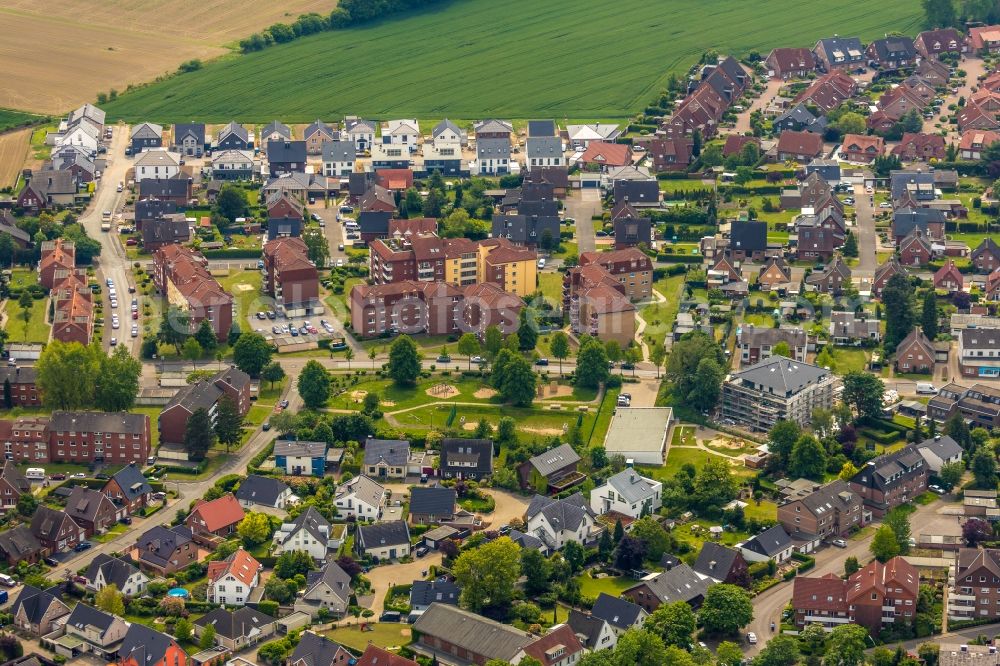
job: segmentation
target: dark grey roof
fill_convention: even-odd
[[[389,220],[392,219],[392,213],[387,211],[362,211],[357,217],[360,233],[367,234],[377,234],[388,235]]]
[[[146,220],[142,226],[142,236],[144,246],[160,243],[182,243],[190,239],[190,227],[184,216],[175,214],[175,216],[153,220]]]
[[[541,476],[546,476],[571,464],[575,464],[580,461],[580,457],[572,447],[568,444],[561,444],[561,445],[530,458],[529,462]]]
[[[463,134],[460,128],[453,122],[445,118],[434,127],[432,131],[432,137],[435,138],[443,132],[449,129],[460,137]]]
[[[191,530],[183,524],[169,528],[162,526],[155,526],[148,530],[139,537],[137,544],[140,561],[149,563],[162,567],[169,563],[169,559],[177,548],[192,541]]]
[[[720,581],[725,580],[733,567],[734,563],[741,557],[739,551],[711,541],[705,541],[693,567],[694,571]]]
[[[839,51],[843,53],[844,62],[861,62],[864,58],[864,48],[858,38],[852,38],[835,37],[819,40],[819,43],[831,58],[834,51]],[[855,51],[854,55],[850,54],[849,51]]]
[[[513,215],[494,215],[492,219],[492,237],[498,238],[505,237],[517,244],[539,244],[547,230],[554,240],[558,242],[560,231],[560,219],[556,216],[542,216],[519,214]]]
[[[550,196],[548,199],[532,198],[533,193],[528,190],[538,190],[538,186],[533,185],[521,188],[521,198],[517,204],[517,214],[527,217],[557,217],[558,213],[558,205],[554,198]],[[546,188],[551,191],[551,187]]]
[[[145,665],[156,664],[165,659],[167,651],[174,642],[172,637],[149,628],[139,623],[132,623],[129,628],[117,653],[120,659],[134,659],[135,663],[141,666]]]
[[[591,614],[575,609],[571,609],[568,617],[567,622],[585,648],[593,651],[603,647],[597,644],[602,628],[606,623],[606,621]]]
[[[274,120],[264,127],[260,136],[268,136],[276,132],[287,139],[291,139],[291,131],[289,127],[279,121]]]
[[[321,120],[318,119],[312,123],[304,130],[303,137],[307,139],[315,133],[318,132],[335,139],[338,135],[335,129]]]
[[[545,546],[544,542],[540,539],[532,535],[524,533],[516,529],[512,529],[508,536],[513,541],[519,545],[523,549],[529,549],[542,550]]]
[[[12,385],[23,384],[36,384],[37,372],[33,366],[15,367],[6,366],[0,369],[0,384],[9,380]]]
[[[247,129],[233,121],[220,130],[217,140],[220,143],[232,134],[239,138],[245,143],[249,142],[249,133]]]
[[[352,591],[350,586],[351,582],[351,577],[335,562],[327,562],[320,571],[312,571],[307,574],[306,594],[318,584],[323,583],[328,586],[344,600],[349,599]]]
[[[165,411],[179,405],[191,413],[200,408],[207,410],[211,409],[222,396],[224,392],[213,383],[206,380],[202,380],[192,384],[184,386],[177,391],[165,407]]]
[[[557,530],[567,530],[576,531],[588,515],[593,516],[593,513],[581,493],[577,492],[567,498],[558,500],[548,497],[537,495],[533,498],[526,511],[526,517],[529,521],[538,514],[542,514],[553,528]]]
[[[63,511],[57,510],[41,504],[37,508],[31,519],[31,531],[36,537],[54,541],[59,541],[59,533],[66,520],[72,522],[72,519]],[[79,526],[77,526],[77,532],[79,532]]]
[[[189,135],[193,137],[198,144],[205,144],[205,123],[178,123],[174,125],[174,137],[173,141],[174,145],[179,145],[184,138]]]
[[[33,175],[28,185],[31,189],[41,195],[64,194],[69,194],[77,192],[77,177],[72,171],[66,170],[44,170],[38,172]]]
[[[371,525],[358,525],[358,542],[362,549],[376,548],[387,546],[409,544],[410,538],[408,527],[406,521],[390,521]]]
[[[606,622],[616,628],[624,630],[633,626],[639,619],[643,612],[642,608],[628,600],[611,596],[602,591],[597,598],[591,611],[591,615]]]
[[[274,455],[319,458],[325,458],[328,445],[324,442],[279,440],[275,442],[274,451]]]
[[[562,145],[562,141],[559,137],[551,136],[535,136],[527,138],[526,145],[526,153],[529,158],[553,158],[562,157],[563,153]]]
[[[787,533],[781,524],[772,527],[751,538],[742,545],[742,547],[770,558],[788,549],[792,544],[791,538]]]
[[[617,180],[614,184],[614,189],[613,193],[616,204],[626,202],[633,205],[642,204],[658,204],[660,195],[658,182],[655,180]]]
[[[654,491],[653,481],[640,475],[632,468],[627,468],[609,478],[607,482],[625,501],[631,504],[645,500],[650,497]],[[654,506],[654,511],[659,508]]]
[[[814,365],[803,363],[779,356],[772,356],[757,363],[734,375],[735,379],[746,382],[750,382],[766,390],[773,388],[772,392],[778,395],[794,394],[811,384],[818,382],[829,376],[829,371]]]
[[[992,328],[965,328],[960,331],[960,346],[963,349],[978,350],[996,350],[1000,349],[1000,329]]]
[[[341,162],[354,161],[356,158],[356,150],[354,141],[347,141],[340,140],[325,142],[322,146],[322,158],[324,162]]]
[[[135,205],[134,219],[139,223],[143,223],[148,220],[158,219],[177,212],[177,205],[172,201],[167,201],[153,197],[148,197],[137,201]]]
[[[476,144],[477,150],[477,155],[479,159],[497,159],[510,158],[511,154],[511,143],[509,139],[493,138],[482,138],[477,140]]]
[[[328,539],[330,525],[329,521],[312,506],[308,506],[306,510],[300,513],[292,523],[296,528],[289,534],[293,534],[303,527],[318,541],[323,542]]]
[[[874,49],[879,60],[882,61],[906,59],[910,60],[914,58],[916,54],[914,43],[911,38],[903,36],[894,36],[876,40],[871,43],[870,47]]]
[[[136,567],[125,561],[102,553],[95,556],[89,565],[85,577],[90,581],[96,580],[99,572],[103,572],[103,579],[108,583],[114,583],[120,590],[124,589],[127,579],[139,571]]]
[[[6,460],[0,473],[0,478],[2,478],[10,484],[16,489],[21,492],[30,492],[31,488],[31,484],[22,474],[12,460]]]
[[[508,663],[524,647],[535,640],[531,634],[454,606],[435,602],[423,613],[413,626],[415,630],[421,634],[445,639],[461,650],[484,656],[487,660],[495,658]]]
[[[306,631],[301,634],[300,640],[288,661],[289,664],[296,665],[301,661],[306,666],[335,666],[335,660],[340,652],[340,658],[345,658],[350,655],[343,647],[325,637],[310,631]]]
[[[712,581],[702,577],[686,564],[682,563],[674,567],[642,582],[654,593],[663,605],[679,601],[691,602],[703,597]]]
[[[102,636],[115,621],[115,616],[83,603],[79,603],[74,608],[67,620],[67,626],[73,626],[81,630],[91,627],[97,628]]]
[[[0,233],[9,235],[14,239],[24,244],[31,242],[31,238],[28,233],[16,225],[14,218],[6,211],[0,211]]]
[[[345,126],[349,132],[368,133],[376,133],[378,125],[377,121],[368,120],[357,118],[356,118],[345,121]]]
[[[897,237],[905,237],[915,228],[920,228],[926,235],[929,224],[943,224],[947,221],[944,212],[940,210],[920,207],[914,208],[906,206],[895,210],[893,216],[893,234]]]
[[[364,444],[364,465],[375,465],[383,462],[390,466],[405,466],[409,457],[410,443],[405,440],[383,440],[368,438]]]
[[[742,222],[738,221],[731,224],[730,237],[730,249],[735,251],[740,250],[747,252],[762,251],[766,249],[767,245],[767,226],[766,222],[751,221]]]
[[[39,624],[52,603],[62,603],[51,593],[26,584],[11,607],[11,613],[16,616],[22,607],[29,622],[33,624]]]
[[[249,637],[256,630],[260,631],[265,626],[275,623],[275,618],[244,605],[233,612],[222,608],[216,608],[200,618],[194,621],[194,625],[202,627],[213,626],[216,631],[217,635],[230,639],[234,639],[242,637]]]
[[[234,494],[237,499],[242,502],[247,502],[274,507],[279,497],[290,487],[276,478],[256,475],[249,475],[240,485]]]
[[[935,180],[933,171],[925,171],[921,172],[906,170],[895,170],[890,172],[890,187],[891,195],[893,200],[898,200],[906,193],[908,185],[913,185],[929,187],[932,192]]]
[[[161,126],[153,123],[143,122],[132,127],[130,135],[130,139],[136,139],[161,138],[163,130]]]
[[[791,109],[781,114],[774,119],[774,124],[783,126],[786,121],[790,121],[799,125],[807,126],[816,120],[816,116],[810,112],[804,103],[800,103]]]
[[[915,446],[918,450],[923,449],[927,449],[934,452],[937,456],[943,460],[956,456],[962,456],[963,450],[960,445],[950,436],[944,435],[933,438],[929,438]]]
[[[111,503],[110,499],[101,492],[77,485],[67,501],[66,508],[66,513],[76,520],[81,520],[92,523],[96,521],[99,509],[106,502]]]
[[[557,133],[556,128],[556,124],[554,120],[529,120],[527,126],[528,138],[541,137],[554,137]]]
[[[267,144],[267,158],[270,163],[305,163],[307,159],[306,152],[306,146],[304,141],[270,140]]]
[[[9,560],[16,561],[29,558],[40,552],[42,547],[38,540],[32,533],[28,526],[23,524],[16,527],[0,532],[0,550]]]
[[[488,474],[493,472],[493,441],[483,439],[466,439],[446,438],[441,440],[440,468],[443,472],[452,468],[465,474],[471,473]],[[452,467],[452,462],[463,463],[473,463],[471,467],[463,465]]]
[[[411,515],[423,515],[446,516],[454,513],[456,504],[457,494],[453,488],[435,487],[413,487],[410,492],[410,503],[409,510]]]
[[[410,595],[410,606],[428,606],[435,602],[454,605],[458,604],[461,592],[461,588],[453,582],[438,580],[429,581],[423,580],[415,580],[412,584]]]
[[[174,178],[145,178],[139,181],[139,194],[140,198],[149,198],[178,197],[187,196],[188,190],[190,184],[186,175]]]

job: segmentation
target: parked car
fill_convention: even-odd
[[[436,362],[439,363],[450,363],[451,361],[452,360],[450,356],[442,355],[438,357],[437,356]]]
[[[287,399],[285,400],[280,401],[280,405],[283,409],[287,409],[289,405],[289,401]]]
[[[417,557],[423,557],[428,554],[429,550],[426,546],[420,546],[415,549],[415,553]]]
[[[74,547],[74,551],[78,552],[82,552],[91,548],[92,544],[88,541],[82,541]]]
[[[8,587],[13,587],[17,585],[17,581],[9,575],[4,574],[0,574],[0,583]]]
[[[119,519],[119,523],[126,525],[131,525],[132,523],[132,518],[128,516],[125,516]]]
[[[540,358],[535,361],[535,365],[538,366],[548,366],[550,361],[546,358]]]
[[[262,431],[266,432],[270,430],[271,429],[271,425],[269,421],[267,421],[262,424]]]
[[[831,544],[839,548],[846,548],[847,544],[846,540],[839,538],[831,540]]]
[[[748,632],[747,635],[747,639],[748,643],[752,645],[756,645],[758,641],[756,634],[753,632]]]
[[[55,473],[48,477],[52,480],[65,480],[67,477],[67,475],[63,473]]]

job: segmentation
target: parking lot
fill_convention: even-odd
[[[266,338],[287,337],[304,342],[343,336],[343,332],[338,330],[334,322],[325,315],[318,315],[288,318],[272,310],[257,312],[251,318],[254,330],[263,334]]]

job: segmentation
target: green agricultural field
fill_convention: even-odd
[[[913,35],[920,29],[924,14],[914,1],[814,3],[806,13],[794,0],[770,0],[765,4],[736,0],[651,2],[638,0],[604,3],[595,1],[465,0],[393,20],[312,36],[246,56],[223,58],[191,72],[126,93],[105,106],[110,119],[165,122],[199,120],[221,124],[235,118],[245,122],[266,122],[276,117],[286,122],[309,123],[317,117],[335,119],[346,113],[385,118],[403,115],[425,119],[480,118],[487,114],[508,118],[555,117],[561,119],[625,118],[642,108],[662,87],[670,73],[683,74],[707,50],[743,55],[754,49],[764,54],[776,46],[812,46],[818,38],[839,34],[857,36],[866,41],[893,30]]]
[[[6,109],[0,109],[0,131],[5,131],[9,129],[20,127],[32,122],[41,120],[45,117],[28,113]]]

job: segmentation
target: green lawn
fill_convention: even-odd
[[[151,432],[151,450],[155,451],[159,441],[159,437],[158,418],[162,408],[158,406],[136,406],[130,411],[134,413],[140,413],[149,416]]]
[[[691,447],[670,448],[665,465],[659,467],[649,466],[640,466],[640,471],[643,475],[662,480],[670,479],[677,474],[683,465],[689,463],[697,467],[703,466],[708,459],[726,460],[722,457],[714,455],[702,449]],[[731,470],[735,476],[752,476],[752,470],[743,466],[732,465]]]
[[[561,307],[562,303],[563,275],[557,272],[542,272],[538,274],[539,287],[546,300],[557,307]]]
[[[355,385],[349,385],[344,392],[330,400],[327,407],[338,409],[361,409],[361,404],[352,394],[356,392],[375,392],[379,394],[383,411],[390,412],[431,403],[445,401],[491,403],[491,398],[477,398],[474,394],[481,389],[489,387],[483,381],[472,378],[464,378],[460,376],[444,377],[436,376],[426,380],[422,380],[414,387],[400,387],[390,380],[379,380],[365,381]],[[450,398],[440,395],[431,395],[426,391],[442,384],[448,384],[458,389],[459,394]],[[464,361],[459,363],[463,368],[468,366]]]
[[[637,581],[628,577],[616,577],[610,576],[596,579],[591,577],[588,571],[577,577],[581,588],[581,594],[586,597],[596,597],[602,592],[614,597],[618,597],[623,591],[635,585]]]
[[[26,323],[23,317],[24,311],[16,300],[8,300],[6,306],[7,323],[5,327],[9,335],[9,342],[45,343],[49,340],[50,327],[45,320],[45,310],[48,299],[32,300],[29,319]]]
[[[245,270],[241,271],[232,271],[228,277],[217,278],[220,284],[225,290],[233,295],[237,308],[236,320],[244,327],[247,314],[263,310],[272,309],[271,305],[264,303],[261,292],[262,276],[260,272],[255,270]]]
[[[236,108],[242,122],[266,122],[278,116],[285,122],[310,122],[317,117],[336,118],[345,113],[387,118],[403,114],[420,119],[502,117],[629,118],[661,90],[670,74],[682,74],[708,50],[740,56],[755,50],[765,54],[775,46],[810,46],[833,31],[867,40],[883,36],[887,28],[913,35],[923,24],[923,11],[913,1],[822,3],[801,13],[801,4],[790,0],[771,0],[763,12],[759,4],[735,0],[659,2],[625,0],[615,3],[588,3],[584,11],[572,0],[494,2],[490,0],[466,0],[352,28],[310,36],[244,56],[224,58],[205,64],[202,69],[138,88],[105,105],[110,120],[173,122],[197,117],[205,122],[229,122]],[[603,58],[595,52],[594,44],[628,44],[627,58]],[[390,66],[371,67],[385,60],[385,44],[391,44],[394,52],[413,55]],[[298,76],[303,63],[310,63],[311,76]],[[566,76],[566,72],[578,71],[585,62],[585,76]],[[468,76],[469,72],[489,72],[488,76]],[[497,54],[503,54],[503,66],[497,68]],[[408,93],[397,93],[402,82]]]
[[[372,630],[363,632],[356,626],[341,627],[321,633],[334,641],[362,653],[370,642],[385,649],[386,648],[405,645],[411,642],[411,638],[409,625],[398,623],[372,623],[367,625]]]
[[[750,500],[744,510],[744,514],[746,518],[752,518],[760,520],[776,520],[777,510],[777,506],[774,502],[768,501],[761,501],[759,506],[755,501]]]
[[[664,339],[671,331],[678,311],[684,283],[684,275],[679,275],[665,278],[654,283],[653,288],[665,297],[666,301],[660,302],[655,300],[640,309],[640,313],[647,325],[642,335],[648,344],[663,344]]]
[[[853,347],[837,347],[832,349],[835,363],[834,370],[839,374],[845,374],[852,371],[861,371],[866,368],[868,360],[868,356],[865,350]]]
[[[676,447],[680,446],[689,447],[697,446],[692,436],[696,430],[695,426],[676,426],[673,432],[671,443],[671,447]]]
[[[534,408],[518,408],[506,405],[484,405],[458,405],[455,419],[450,427],[457,430],[471,430],[483,417],[495,428],[501,418],[505,416],[513,417],[518,423],[518,429],[531,435],[546,436],[562,434],[564,426],[568,427],[577,422],[577,412],[568,408],[558,411]],[[438,406],[426,406],[393,416],[403,427],[422,429],[442,429],[447,427],[446,422],[451,410],[451,406],[442,405]],[[596,414],[592,408],[583,418],[582,432],[589,433]],[[603,441],[603,434],[599,440],[595,431],[595,441]]]
[[[29,123],[43,119],[45,117],[28,113],[6,109],[0,109],[0,131],[6,131],[6,130],[23,126]]]

